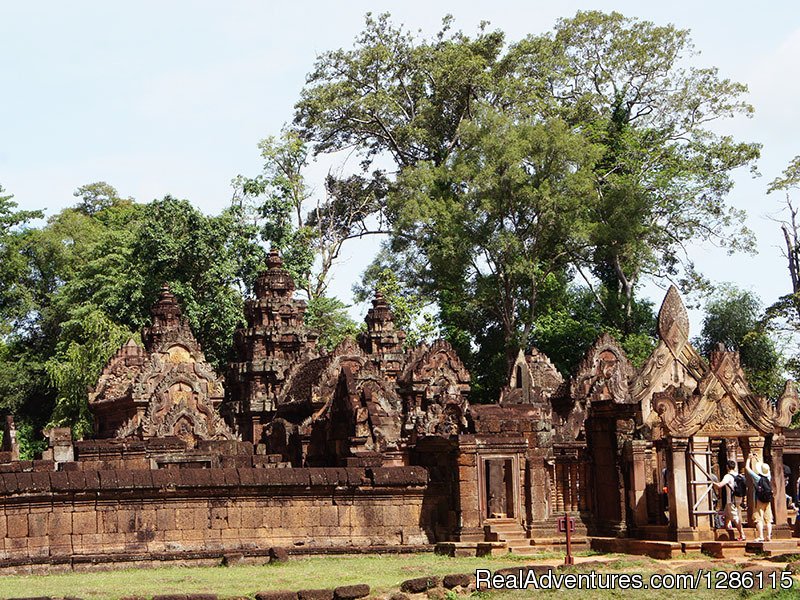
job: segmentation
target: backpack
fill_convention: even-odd
[[[733,496],[744,497],[747,495],[746,488],[746,481],[744,475],[740,474],[734,475],[733,490]]]
[[[756,499],[760,502],[767,503],[771,501],[773,497],[771,482],[766,476],[761,476],[756,484],[755,493]]]

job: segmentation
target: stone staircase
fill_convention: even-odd
[[[538,537],[534,539],[528,538],[524,529],[514,518],[491,518],[484,521],[485,542],[500,542],[505,543],[510,553],[522,555],[532,555],[554,550],[565,551],[565,536],[556,534],[550,537]],[[575,533],[572,537],[573,550],[588,547],[588,538],[584,535]],[[555,530],[555,523],[551,529]]]
[[[521,525],[513,518],[492,518],[484,521],[485,542],[505,542],[511,554],[531,555],[542,551],[538,549],[531,545],[531,541],[527,536],[525,531]]]

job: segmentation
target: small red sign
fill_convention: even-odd
[[[566,533],[566,525],[567,517],[559,517],[557,520],[558,532],[562,533]],[[576,523],[574,517],[569,517],[569,524],[570,532],[573,533],[575,532]]]

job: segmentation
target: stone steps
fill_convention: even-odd
[[[776,556],[786,554],[800,554],[800,546],[797,539],[782,539],[768,542],[756,542],[750,541],[745,544],[745,551],[749,553],[755,553],[767,556]]]

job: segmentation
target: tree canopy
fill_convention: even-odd
[[[691,66],[693,51],[688,31],[613,14],[589,11],[558,21],[553,31],[508,43],[503,32],[482,25],[473,36],[454,30],[452,18],[445,18],[441,30],[428,39],[393,23],[389,15],[369,16],[352,49],[327,52],[319,57],[296,106],[294,126],[316,153],[356,152],[364,172],[380,173],[386,178],[385,194],[375,206],[391,227],[387,251],[405,256],[404,284],[437,305],[441,329],[462,352],[475,358],[482,353],[505,355],[507,364],[520,348],[541,342],[539,320],[551,311],[544,296],[576,278],[589,290],[605,324],[625,336],[649,333],[635,292],[644,278],[679,281],[686,290],[706,282],[691,261],[687,246],[698,241],[722,245],[732,250],[751,250],[753,237],[743,224],[743,214],[725,203],[735,169],[754,164],[760,146],[715,133],[712,122],[753,112],[744,98],[747,87],[719,76],[717,69]],[[494,358],[489,369],[504,369]]]

